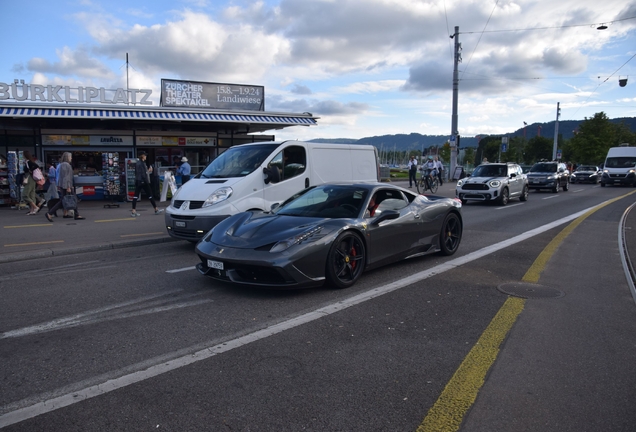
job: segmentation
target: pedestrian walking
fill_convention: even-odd
[[[56,181],[57,173],[56,168],[52,162],[49,166],[47,177],[48,178],[49,186],[45,194],[45,198],[48,203],[52,199],[59,199],[59,195],[57,187],[57,179]]]
[[[158,208],[152,194],[150,186],[150,175],[153,169],[152,167],[148,168],[146,162],[147,155],[144,151],[138,154],[138,159],[135,166],[135,192],[133,198],[131,216],[136,217],[140,216],[136,210],[136,205],[142,190],[147,194],[151,204],[153,206],[155,214],[159,214],[163,212],[163,209]]]
[[[187,157],[182,157],[181,162],[181,164],[178,168],[176,173],[181,176],[181,183],[182,185],[189,181],[191,172],[191,166],[189,165]]]
[[[417,170],[417,159],[412,155],[408,163],[409,179],[409,188],[410,188],[414,185],[412,184],[417,182],[416,178]]]
[[[72,159],[72,155],[69,151],[62,154],[61,162],[58,167],[58,175],[57,179],[59,187],[60,199],[53,207],[49,207],[48,211],[44,215],[49,222],[53,222],[52,216],[56,213],[59,208],[63,207],[64,197],[68,195],[74,195],[73,170],[71,163]],[[84,220],[85,218],[79,214],[77,206],[74,210],[74,220]]]
[[[40,168],[35,161],[35,157],[26,149],[23,153],[25,161],[23,172],[26,177],[22,194],[26,202],[29,206],[30,210],[26,215],[35,215],[40,209],[45,200],[43,199],[38,202],[36,195],[36,190],[37,184],[34,178],[34,172]]]

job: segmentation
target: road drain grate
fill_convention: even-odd
[[[504,283],[496,288],[501,292],[512,296],[531,299],[532,298],[560,298],[564,296],[564,292],[556,289],[536,284],[520,282],[516,282],[512,283]]]

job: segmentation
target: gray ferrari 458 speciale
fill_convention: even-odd
[[[225,219],[208,232],[196,246],[196,251],[201,261],[197,266],[199,272],[217,280],[249,285],[277,288],[294,288],[321,285],[326,281],[335,287],[346,288],[354,284],[365,269],[375,268],[399,260],[438,252],[444,255],[453,255],[460,245],[463,227],[460,200],[442,197],[419,195],[403,188],[382,183],[337,183],[310,187],[296,194],[270,212],[243,212]]]

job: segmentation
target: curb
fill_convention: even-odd
[[[52,257],[72,255],[84,253],[88,252],[92,252],[133,247],[163,243],[180,241],[171,237],[151,239],[144,239],[121,242],[102,243],[98,244],[61,249],[53,250],[55,249],[36,250],[29,252],[14,254],[10,254],[0,255],[0,264],[12,262]]]

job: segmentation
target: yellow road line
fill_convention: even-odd
[[[590,210],[573,221],[556,236],[553,239],[539,255],[522,279],[523,282],[537,283],[540,277],[540,275],[556,250],[565,239],[578,225],[595,212],[606,206],[632,194],[636,193],[636,191],[632,191],[632,192],[610,200]]]
[[[163,232],[155,232],[153,233],[149,233],[133,234],[121,235],[120,237],[124,238],[127,237],[147,236],[153,235],[164,234],[166,234]]]
[[[65,241],[63,240],[58,240],[58,241],[38,242],[27,243],[17,244],[9,244],[3,246],[5,247],[26,246],[35,245],[41,245],[58,243],[62,243]]]
[[[499,352],[499,347],[505,339],[525,305],[526,300],[521,298],[509,297],[463,361],[447,385],[418,428],[416,432],[456,432],[460,427],[466,413],[472,406],[479,391],[485,382],[485,377],[496,358]],[[615,198],[597,206],[574,220],[566,227],[544,248],[521,280],[536,283],[545,267],[558,247],[564,240],[578,225],[595,212],[608,205],[636,192],[634,191],[625,195]]]
[[[471,407],[485,381],[485,377],[490,367],[495,360],[499,351],[499,347],[524,307],[525,299],[509,297],[468,354],[418,428],[416,432],[449,432],[458,430],[465,414]]]

